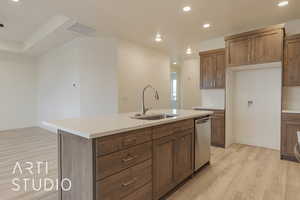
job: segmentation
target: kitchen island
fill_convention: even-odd
[[[165,195],[193,174],[194,170],[194,119],[200,118],[213,114],[209,111],[177,110],[156,110],[151,113],[169,113],[171,117],[155,120],[151,120],[133,119],[134,113],[117,114],[90,118],[80,118],[45,122],[45,125],[49,126],[58,130],[59,167],[59,180],[66,178],[71,180],[72,186],[70,191],[64,191],[60,189],[59,198],[63,200],[116,200],[120,199],[129,200],[146,200],[159,199]]]

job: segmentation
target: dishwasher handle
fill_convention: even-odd
[[[194,122],[197,124],[201,124],[205,123],[211,119],[210,117],[206,117],[206,118],[199,119]]]

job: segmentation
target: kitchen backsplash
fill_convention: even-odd
[[[286,110],[300,110],[300,87],[284,87],[283,90],[283,109]]]

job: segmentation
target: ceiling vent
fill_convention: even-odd
[[[78,33],[84,35],[90,35],[96,32],[96,30],[95,29],[79,23],[76,23],[74,24],[67,29],[67,30]]]

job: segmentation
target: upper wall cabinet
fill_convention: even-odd
[[[264,63],[281,61],[283,56],[283,47],[284,29],[284,25],[277,25],[270,27],[266,28],[230,36],[225,38],[226,44],[226,63],[228,67],[234,66],[238,66]]]
[[[213,50],[199,53],[200,57],[200,88],[203,89],[210,89],[225,88],[225,49],[216,49],[218,50]]]
[[[286,37],[285,44],[284,64],[283,74],[284,74],[283,78],[283,82],[284,86],[300,86],[300,34],[296,35]]]

